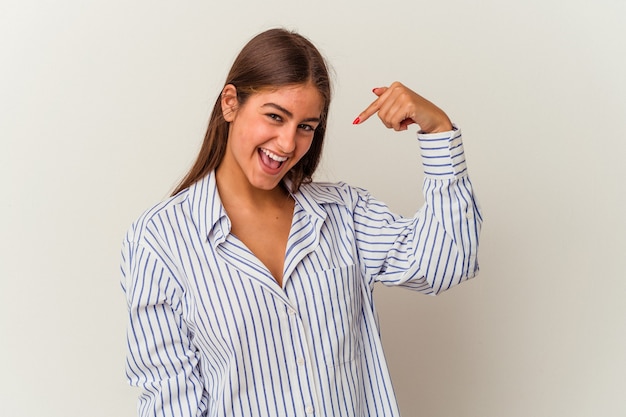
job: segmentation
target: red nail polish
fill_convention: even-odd
[[[360,119],[358,116],[353,122],[354,125],[356,125],[360,123]]]

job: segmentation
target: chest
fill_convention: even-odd
[[[257,248],[256,253],[228,228],[228,222],[218,222],[208,238],[191,234],[177,244],[177,250],[190,255],[182,258],[184,262],[176,268],[184,282],[186,313],[190,323],[214,323],[203,327],[209,332],[218,323],[230,322],[224,331],[245,328],[247,324],[262,320],[268,312],[279,316],[290,309],[300,310],[299,305],[311,306],[311,313],[326,311],[321,307],[324,300],[347,304],[332,306],[345,312],[359,310],[351,298],[361,293],[363,274],[359,266],[355,235],[347,220],[339,216],[315,217],[296,206],[288,226],[279,234],[265,233],[259,227],[250,227],[262,236],[267,245]],[[272,259],[280,264],[283,280],[280,286],[265,262],[269,264]],[[267,252],[279,252],[280,257],[273,253],[263,257]],[[222,331],[213,336],[219,337]]]
[[[232,224],[232,238],[240,241],[269,272],[281,288],[283,281],[285,256],[291,228],[293,212],[292,208],[281,211],[243,215],[237,214],[230,216]]]
[[[261,358],[279,357],[279,362],[286,363],[306,354],[316,363],[332,367],[350,361],[359,350],[363,308],[371,304],[371,300],[365,299],[370,293],[356,264],[319,269],[319,265],[324,264],[323,254],[315,250],[301,260],[289,276],[283,289],[262,274],[254,261],[240,254],[242,258],[235,262],[219,260],[185,296],[186,304],[189,309],[185,315],[189,327],[193,329],[194,341],[206,357],[206,363],[214,363],[225,358],[243,358],[253,351],[255,360],[258,351]],[[229,256],[239,256],[236,252]]]

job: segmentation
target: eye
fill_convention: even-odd
[[[306,132],[313,132],[315,131],[315,127],[312,126],[307,124],[301,124],[297,126],[299,127],[298,128]]]
[[[266,116],[273,120],[279,122],[283,121],[282,120],[282,117],[278,115],[273,113],[270,113]]]

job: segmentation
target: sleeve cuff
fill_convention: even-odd
[[[424,133],[418,132],[417,136],[420,145],[422,160],[424,171],[426,177],[441,179],[450,179],[466,175],[467,171],[461,132],[455,125],[453,130],[445,132],[431,133]]]

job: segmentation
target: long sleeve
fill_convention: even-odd
[[[187,417],[203,415],[207,402],[198,368],[198,355],[190,339],[190,333],[182,314],[181,289],[163,260],[152,250],[127,238],[124,243],[122,253],[122,285],[128,304],[129,316],[127,340],[128,348],[126,371],[130,384],[142,388],[142,392],[139,398],[138,409],[140,417]]]
[[[412,218],[403,218],[392,213],[387,206],[373,198],[365,190],[359,193],[354,215],[357,244],[360,259],[366,275],[370,277],[370,284],[378,280],[387,285],[399,285],[430,294],[436,294],[476,275],[478,271],[477,252],[482,217],[468,176],[460,130],[448,132],[418,135],[425,174],[423,189],[425,204]]]

